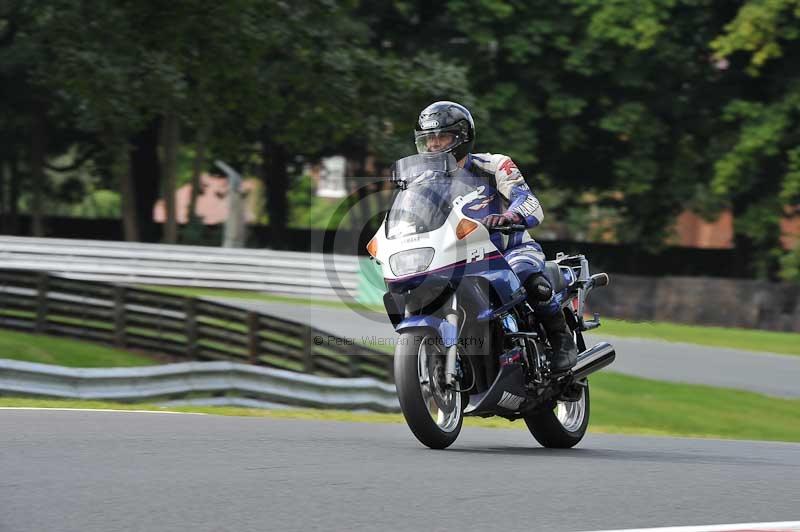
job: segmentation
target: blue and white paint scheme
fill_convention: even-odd
[[[391,293],[399,294],[425,286],[435,296],[436,291],[458,284],[466,278],[481,278],[491,289],[491,298],[485,297],[474,318],[481,321],[500,315],[525,300],[525,292],[519,279],[509,265],[498,246],[504,247],[506,237],[498,232],[491,232],[478,221],[488,204],[497,200],[497,193],[479,179],[465,172],[442,173],[427,171],[409,181],[399,193],[391,210],[374,237],[375,258],[381,265],[384,278]],[[416,315],[406,317],[394,325],[398,333],[411,327],[427,327],[437,332],[446,345],[450,344],[449,328],[441,317]]]

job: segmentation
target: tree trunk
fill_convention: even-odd
[[[264,167],[262,177],[266,190],[270,232],[270,245],[277,247],[284,247],[285,238],[285,231],[288,219],[288,199],[287,195],[289,184],[287,168],[287,155],[284,147],[272,141],[269,135],[265,134],[262,141]]]
[[[161,153],[162,157],[161,164],[161,172],[163,180],[163,190],[166,214],[163,237],[164,242],[172,244],[177,243],[177,226],[175,200],[177,174],[177,161],[179,142],[179,119],[174,113],[169,113],[162,119],[161,136]]]
[[[46,117],[43,108],[39,108],[34,113],[31,138],[30,165],[32,192],[31,213],[32,217],[32,234],[36,237],[43,237],[45,233],[44,227],[43,200],[45,181],[45,163],[47,138]]]
[[[196,209],[197,199],[200,194],[201,188],[201,178],[206,162],[206,141],[207,135],[205,130],[201,128],[196,141],[196,149],[193,166],[191,185],[191,191],[188,216],[189,225],[200,222],[196,214]]]
[[[10,181],[9,185],[8,204],[7,230],[9,234],[14,235],[19,234],[19,218],[18,205],[19,195],[20,173],[17,155],[16,153],[12,153],[9,160],[9,173]]]
[[[6,210],[7,212],[6,203],[6,179],[7,175],[10,171],[6,162],[4,159],[0,159],[0,233],[4,233],[6,226]]]
[[[124,139],[114,134],[113,130],[106,128],[103,132],[102,139],[110,160],[109,169],[113,183],[117,183],[121,198],[121,210],[124,240],[130,242],[138,242],[140,235],[136,209],[136,190],[132,167],[129,147]]]
[[[124,239],[130,242],[136,242],[140,240],[140,236],[136,205],[136,189],[130,157],[127,147],[116,149],[115,151],[112,171],[119,184],[122,198],[122,212]]]
[[[142,131],[132,137],[131,142],[132,147],[130,155],[132,180],[136,184],[134,192],[135,198],[136,217],[141,240],[147,242],[158,242],[160,238],[160,230],[153,218],[153,210],[159,195],[160,173],[160,164],[158,154],[158,143],[159,121],[154,120]]]

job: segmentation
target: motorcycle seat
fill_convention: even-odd
[[[560,292],[569,286],[564,277],[564,275],[561,271],[557,262],[553,261],[545,261],[545,275],[551,284],[553,291],[556,293]]]

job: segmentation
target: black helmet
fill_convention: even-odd
[[[415,131],[415,141],[418,153],[443,152],[452,153],[456,160],[460,161],[472,150],[475,140],[475,131],[473,119],[468,109],[457,103],[449,101],[439,101],[430,105],[421,111]]]

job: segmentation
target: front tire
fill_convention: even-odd
[[[463,423],[462,393],[444,388],[444,379],[445,349],[437,339],[437,335],[428,329],[408,329],[401,334],[395,353],[394,363],[395,381],[401,409],[409,427],[419,441],[428,447],[435,449],[444,449],[451,445],[458,437]]]
[[[570,448],[578,444],[585,434],[589,423],[590,401],[588,381],[584,381],[580,398],[576,401],[569,402],[557,401],[555,408],[542,410],[525,417],[525,422],[534,438],[545,448]]]

